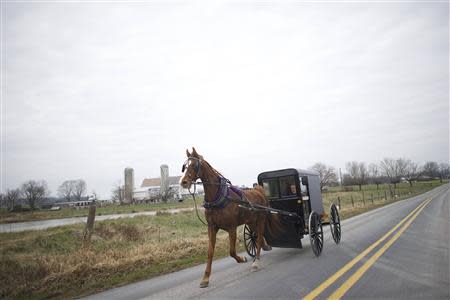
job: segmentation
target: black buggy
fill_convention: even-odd
[[[266,228],[264,235],[266,241],[269,245],[274,247],[297,248],[302,248],[302,239],[305,235],[309,235],[311,246],[314,253],[317,257],[321,254],[323,247],[323,224],[329,224],[334,242],[339,244],[341,237],[341,227],[339,213],[337,207],[332,203],[329,215],[324,212],[320,187],[320,179],[317,172],[291,168],[287,169],[264,172],[258,175],[258,184],[264,188],[265,194],[269,201],[269,207],[257,207],[258,211],[262,209],[272,214],[278,214],[281,225],[281,234],[274,235]],[[246,224],[244,227],[244,241],[247,252],[250,256],[254,257],[256,253],[256,233],[251,230]]]

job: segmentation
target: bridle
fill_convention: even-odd
[[[231,182],[216,170],[213,168],[207,163],[213,170],[219,178],[224,178],[226,181],[225,185],[219,181],[218,183],[216,182],[205,181],[197,182],[196,180],[201,176],[200,174],[202,170],[202,164],[203,160],[200,158],[189,156],[182,166],[182,173],[184,173],[188,167],[189,165],[189,160],[191,159],[195,161],[195,173],[193,177],[195,179],[191,179],[191,184],[193,184],[195,189],[195,185],[215,185],[219,186],[226,185],[231,185]]]
[[[195,183],[196,179],[199,178],[200,178],[201,164],[201,159],[196,157],[190,156],[185,162],[182,167],[182,172],[183,174],[188,167],[189,165],[189,160],[195,160],[196,164],[195,168],[195,172],[194,179],[190,181],[192,182],[190,183]]]
[[[201,164],[201,159],[196,157],[190,156],[189,156],[182,166],[182,173],[184,173],[188,167],[190,159],[195,160],[196,164],[195,168],[195,172],[194,179],[191,179],[191,185],[194,185],[193,186],[193,191],[191,191],[191,186],[188,188],[188,192],[189,192],[193,199],[195,210],[197,217],[200,221],[202,223],[206,226],[208,226],[208,225],[200,216],[198,212],[198,208],[197,206],[195,194],[196,192],[196,188],[197,184],[202,184],[202,182],[196,182],[197,178],[200,178]]]

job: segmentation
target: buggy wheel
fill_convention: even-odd
[[[310,213],[309,222],[309,234],[311,246],[313,251],[316,256],[320,256],[321,253],[323,248],[323,231],[321,219],[319,215],[314,211]]]
[[[337,245],[340,242],[341,238],[341,226],[339,212],[335,204],[331,204],[330,209],[330,227],[333,239]]]
[[[245,248],[248,254],[253,258],[256,256],[256,247],[257,235],[248,225],[244,225],[244,242]]]

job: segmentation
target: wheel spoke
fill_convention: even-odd
[[[244,228],[244,244],[248,254],[252,257],[254,257],[256,253],[256,236],[257,236],[255,232],[253,232],[249,226],[245,225]]]

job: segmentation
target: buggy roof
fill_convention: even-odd
[[[258,175],[258,181],[264,179],[277,177],[292,176],[292,175],[299,176],[318,176],[320,175],[316,172],[311,170],[298,169],[294,168],[289,168],[287,169],[283,169],[263,172]]]

